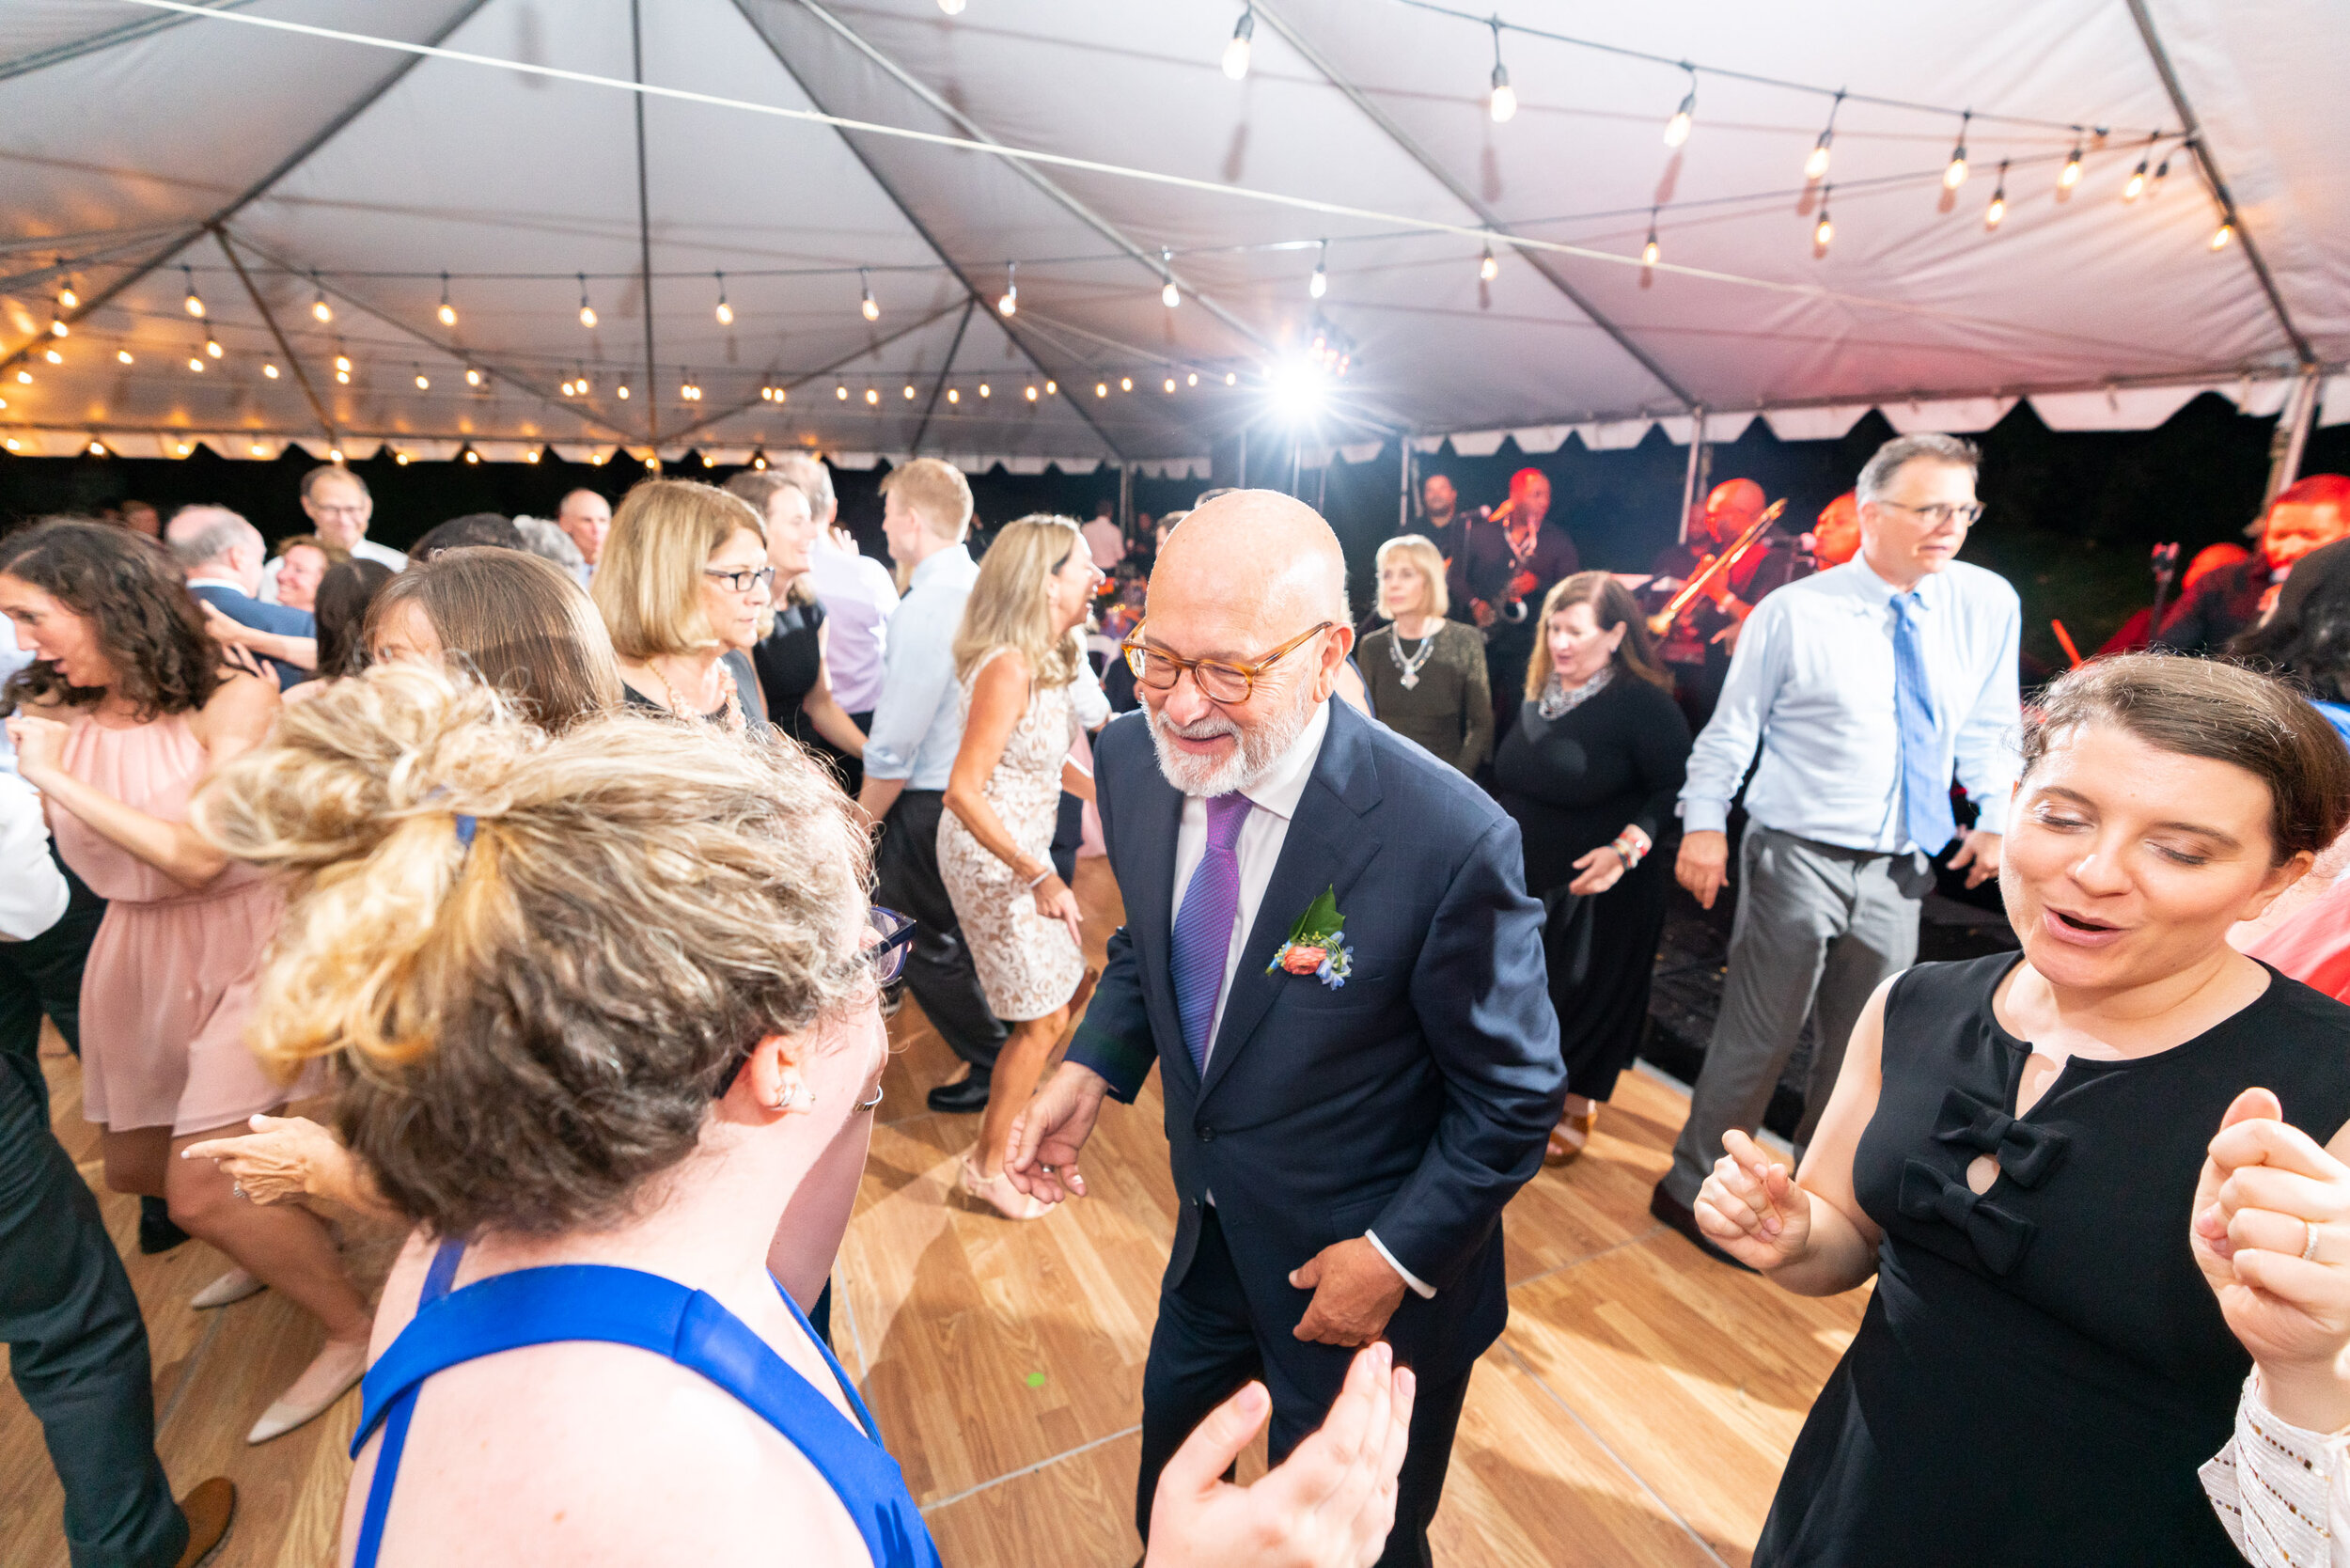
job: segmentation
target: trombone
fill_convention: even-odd
[[[1662,636],[1704,590],[1710,582],[1730,569],[1756,541],[1760,539],[1783,513],[1788,503],[1784,498],[1769,505],[1727,549],[1706,559],[1660,611],[1649,617],[1646,624],[1652,635]]]

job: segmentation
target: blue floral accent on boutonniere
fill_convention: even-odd
[[[1334,886],[1317,898],[1294,923],[1287,940],[1277,950],[1265,972],[1284,971],[1296,975],[1311,975],[1333,991],[1343,987],[1352,969],[1353,954],[1342,938],[1343,917],[1336,905]]]

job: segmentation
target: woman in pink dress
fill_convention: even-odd
[[[230,862],[188,825],[189,797],[219,765],[265,738],[279,705],[273,682],[223,667],[175,568],[156,544],[102,525],[60,520],[0,542],[0,607],[36,660],[0,690],[23,777],[43,793],[60,855],[109,904],[86,966],[81,1004],[84,1115],[102,1125],[106,1182],[114,1190],[166,1198],[175,1222],[228,1255],[240,1269],[197,1298],[199,1305],[224,1304],[268,1284],[321,1319],[326,1345],[248,1435],[257,1443],[289,1431],[327,1408],[362,1375],[371,1319],[322,1221],[305,1209],[251,1204],[212,1162],[172,1157],[196,1139],[241,1130],[251,1114],[278,1109],[293,1092],[272,1082],[243,1041],[254,980],[278,917],[278,895],[257,869]]]

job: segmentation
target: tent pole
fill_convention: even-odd
[[[1412,470],[1413,464],[1413,448],[1409,431],[1399,435],[1400,486],[1397,531],[1399,535],[1409,529],[1413,494]]]
[[[1705,443],[1705,410],[1701,404],[1693,406],[1691,413],[1692,422],[1688,462],[1685,470],[1676,533],[1677,542],[1685,544],[1687,541],[1688,519],[1695,501],[1702,453]]]
[[[1131,536],[1134,520],[1134,470],[1131,463],[1121,461],[1119,465],[1120,486],[1119,508],[1119,525],[1122,535]]]
[[[2271,440],[2272,463],[2264,499],[2264,507],[2297,479],[2320,399],[2322,382],[2316,367],[2307,367],[2299,376]]]
[[[655,364],[655,335],[650,259],[645,94],[634,94],[635,162],[639,213],[640,267],[646,369],[645,413],[648,439],[657,460],[659,441],[657,374]],[[634,79],[640,86],[644,82],[640,0],[630,0]]]
[[[917,454],[940,398],[943,394],[958,351],[978,303],[976,297],[965,301],[963,314],[940,371],[926,403],[921,419],[909,446],[909,453]]]
[[[311,383],[299,356],[295,353],[275,319],[230,243],[225,229],[215,224],[212,232],[279,349],[331,445],[338,444],[334,422]]]

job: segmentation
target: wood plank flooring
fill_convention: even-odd
[[[1810,1301],[1714,1264],[1646,1214],[1649,1188],[1665,1168],[1686,1099],[1664,1082],[1627,1074],[1584,1160],[1530,1183],[1506,1215],[1512,1322],[1473,1379],[1434,1534],[1440,1560],[1459,1564],[1745,1565],[1803,1414],[1856,1326],[1866,1294]],[[924,1507],[949,1568],[1127,1568],[1140,1549],[1131,1524],[1140,1382],[1174,1211],[1155,1076],[1133,1107],[1106,1106],[1086,1167],[1093,1196],[1030,1224],[1007,1223],[955,1192],[954,1164],[978,1130],[978,1118],[930,1115],[922,1092],[956,1074],[953,1058],[910,1002],[892,1027],[898,1049],[865,1183],[835,1274],[834,1337]],[[316,1350],[317,1327],[270,1292],[216,1313],[194,1313],[185,1302],[227,1264],[200,1242],[156,1259],[136,1253],[136,1202],[101,1191],[105,1214],[146,1311],[154,1351],[160,1449],[177,1487],[225,1472],[243,1489],[240,1520],[215,1568],[320,1568],[330,1563],[357,1396],[307,1428],[256,1450],[242,1433]],[[34,1421],[11,1386],[0,1390],[0,1565],[65,1568],[59,1495]],[[78,1066],[60,1053],[47,1057],[57,1129],[96,1185],[96,1137],[80,1118]],[[1086,861],[1078,876],[1093,962],[1122,912],[1104,863]],[[353,1233],[350,1248],[361,1275],[379,1278],[397,1238]]]

